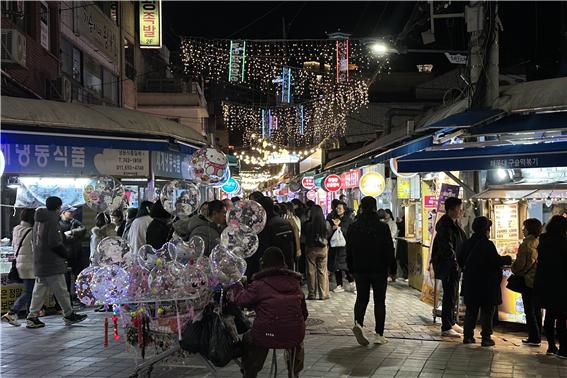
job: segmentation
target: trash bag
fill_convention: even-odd
[[[193,353],[199,353],[205,349],[201,346],[203,335],[203,320],[199,321],[192,321],[188,322],[182,332],[182,337],[180,341],[180,345],[182,349],[188,352]]]
[[[243,334],[250,330],[252,325],[249,319],[247,319],[242,310],[235,304],[227,301],[224,307],[223,312],[225,314],[234,316],[234,322],[236,326],[237,331],[239,335]]]
[[[209,323],[210,333],[208,359],[217,367],[225,367],[234,357],[234,345],[235,343],[229,331],[226,327],[221,317],[217,314],[213,314]]]

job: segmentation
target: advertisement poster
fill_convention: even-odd
[[[494,224],[495,240],[510,240],[519,241],[519,226],[518,204],[502,204],[500,205],[494,205]]]
[[[398,177],[397,180],[397,193],[398,199],[410,199],[411,195],[411,179],[404,178],[402,177]]]

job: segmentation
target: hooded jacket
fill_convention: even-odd
[[[28,223],[22,220],[13,230],[12,244],[14,251],[18,253],[16,260],[16,266],[20,279],[34,279],[35,275],[33,267],[33,260],[32,241],[33,237],[32,232],[32,226]]]
[[[362,213],[352,225],[350,226],[346,235],[347,261],[348,270],[354,274],[386,274],[394,268],[396,264],[394,252],[394,248],[389,227],[385,223],[381,221],[376,213]]]
[[[282,268],[270,268],[262,271],[254,275],[254,280],[245,289],[241,286],[235,286],[233,298],[235,303],[240,306],[254,308],[256,313],[256,317],[252,326],[251,335],[253,343],[266,348],[283,349],[290,349],[299,346],[305,337],[306,322],[308,315],[304,294],[300,287],[301,274]]]
[[[536,299],[542,307],[548,310],[560,311],[567,312],[567,237],[559,235],[552,235],[544,232],[539,238],[538,253],[538,260],[534,284]]]
[[[34,257],[34,270],[37,277],[45,277],[60,274],[65,274],[67,269],[67,261],[68,257],[67,252],[63,244],[63,238],[59,222],[59,217],[56,212],[47,210],[46,208],[38,208],[35,213],[34,219],[32,248]]]
[[[107,237],[113,236],[117,236],[115,224],[111,223],[107,224],[100,228],[95,226],[91,230],[92,236],[91,234],[90,247],[90,259],[92,262],[94,257],[96,250],[98,243]]]
[[[146,244],[151,245],[155,249],[161,248],[170,238],[171,230],[172,232],[171,216],[164,208],[160,200],[159,200],[154,203],[151,210],[150,215],[153,218],[147,229],[146,236]]]
[[[205,243],[205,250],[204,255],[209,256],[212,250],[220,241],[220,233],[218,227],[203,216],[199,214],[200,215],[195,215],[187,219],[181,219],[173,224],[174,232],[184,240],[188,241],[192,237],[197,236],[201,237]]]
[[[458,272],[457,253],[466,239],[466,235],[460,226],[451,219],[450,215],[444,214],[439,220],[436,225],[436,235],[434,239],[432,247],[431,262],[434,268],[435,278],[440,279],[450,276],[454,272]]]
[[[82,243],[86,238],[87,234],[87,230],[78,219],[65,220],[59,219],[59,223],[63,237],[63,243],[67,250],[67,254],[69,257],[69,262],[72,267],[77,269],[81,269],[84,262]]]

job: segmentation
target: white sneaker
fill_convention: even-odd
[[[384,336],[383,335],[375,334],[374,340],[374,344],[378,344],[380,345],[388,343],[388,339]]]
[[[458,333],[462,334],[463,332],[463,328],[457,324],[455,324],[452,326],[452,330],[456,331]]]
[[[368,339],[365,337],[363,328],[357,323],[355,322],[354,326],[353,326],[352,330],[356,338],[358,343],[362,346],[367,346],[369,343]]]
[[[457,332],[453,329],[448,329],[450,330],[443,331],[441,335],[444,337],[459,338],[463,335]]]
[[[355,284],[353,283],[347,283],[344,288],[345,288],[345,291],[350,292],[354,292],[355,288]]]
[[[344,291],[346,290],[340,285],[336,287],[333,291],[335,293],[345,292]]]
[[[1,320],[7,322],[12,325],[18,327],[21,325],[18,320],[18,318],[16,314],[11,314],[8,312],[1,317]]]

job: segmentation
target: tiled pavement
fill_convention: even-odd
[[[348,330],[352,322],[351,308],[354,302],[354,295],[347,293],[334,294],[329,301],[313,301],[308,303],[311,319],[308,334],[305,341],[306,355],[305,368],[301,377],[446,377],[479,376],[508,377],[567,377],[567,361],[545,355],[545,348],[531,348],[520,345],[519,339],[523,334],[503,329],[496,333],[497,346],[493,348],[483,348],[477,345],[472,346],[440,339],[438,327],[431,324],[431,308],[418,301],[417,293],[403,284],[389,285],[388,294],[386,335],[391,338],[387,345],[363,347],[358,346]],[[103,347],[103,315],[89,312],[89,318],[86,322],[70,327],[63,326],[61,317],[44,317],[47,327],[30,331],[24,327],[16,328],[3,323],[0,329],[1,343],[0,377],[58,377],[62,376],[83,377],[127,377],[134,371],[135,362],[132,354],[126,351],[124,343],[110,340],[108,349]],[[151,377],[198,377],[213,376],[194,355],[181,358],[171,358],[167,365],[156,365]],[[232,363],[217,371],[219,377],[239,377],[239,367]],[[286,377],[281,351],[278,352],[278,376]],[[269,356],[261,376],[267,378],[271,361]],[[370,304],[368,314],[368,327],[373,327]]]

